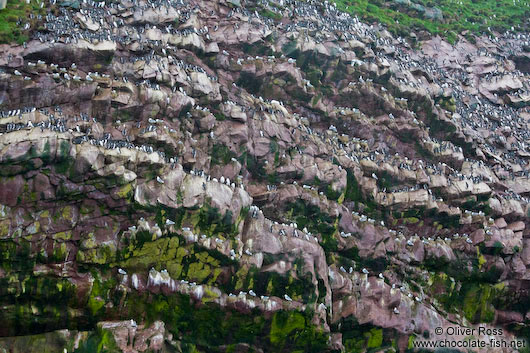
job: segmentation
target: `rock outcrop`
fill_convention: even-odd
[[[378,25],[368,25],[320,1],[193,1],[160,2],[123,0],[116,2],[55,3],[41,19],[40,29],[25,44],[0,45],[0,248],[0,352],[323,352],[407,349],[442,328],[436,339],[469,339],[465,334],[453,336],[448,328],[502,328],[506,340],[526,338],[529,331],[528,286],[530,262],[528,140],[528,53],[519,35],[509,32],[493,37],[461,37],[454,46],[437,36],[413,46]],[[436,8],[415,8],[427,17],[440,17]]]

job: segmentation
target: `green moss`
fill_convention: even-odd
[[[51,161],[52,157],[51,155],[50,144],[49,140],[46,140],[43,151],[40,156],[44,164],[49,164]]]
[[[408,343],[407,348],[410,349],[414,348],[414,337],[415,337],[414,335],[410,335],[408,341]]]
[[[97,315],[103,308],[105,304],[105,302],[102,298],[96,297],[90,297],[88,302],[87,303],[87,307],[91,314],[93,315]]]
[[[395,224],[414,225],[418,225],[422,226],[426,224],[430,225],[438,230],[445,228],[457,228],[460,224],[460,215],[455,215],[451,216],[444,212],[438,213],[436,209],[425,210],[425,207],[418,207],[399,212],[394,212],[392,215],[392,219]]]
[[[320,94],[316,94],[318,95],[314,96],[311,102],[312,106],[315,106],[319,101],[322,97],[322,95]]]
[[[460,279],[453,276],[449,276],[444,273],[440,272],[432,274],[425,287],[430,296],[436,299],[436,305],[442,304],[444,311],[462,314],[468,320],[473,323],[493,322],[496,306],[504,310],[512,305],[511,300],[505,297],[504,284],[491,284],[482,282],[483,277],[478,276],[474,273],[470,274],[462,270],[462,264],[455,265],[461,271],[449,269],[450,272],[455,273],[461,277]]]
[[[291,41],[287,43],[282,46],[282,52],[287,56],[291,57],[295,57],[294,55],[297,50],[296,48],[297,44],[296,40],[291,40]]]
[[[283,17],[279,14],[267,9],[263,9],[260,11],[260,15],[262,16],[276,20],[281,20],[282,18]]]
[[[382,189],[384,188],[391,189],[391,188],[401,184],[401,182],[398,178],[391,174],[386,171],[382,171],[377,173],[377,184],[378,188]]]
[[[438,101],[438,102],[442,108],[454,113],[456,110],[456,103],[454,98],[453,97],[449,97],[447,98],[443,98]]]
[[[310,67],[308,64],[308,67],[304,67],[302,68],[306,74],[306,77],[315,88],[319,88],[321,84],[321,80],[323,76],[323,72],[318,68],[312,65]],[[313,103],[316,104],[321,97],[320,95],[313,98],[317,100]],[[338,72],[338,68],[334,71],[334,72]]]
[[[205,249],[196,244],[186,244],[183,240],[175,236],[166,238],[162,238],[151,241],[147,241],[136,247],[133,244],[122,253],[121,260],[113,265],[121,267],[134,272],[145,272],[153,267],[158,270],[166,269],[171,277],[175,279],[187,279],[198,283],[223,285],[217,282],[218,277],[223,270],[230,274],[234,262],[224,255],[214,250]]]
[[[477,286],[475,285],[468,289],[465,295],[463,305],[463,312],[466,318],[473,323],[492,322],[495,316],[495,308],[492,303],[495,297],[496,292],[494,287],[490,285],[481,285]]]
[[[419,222],[419,219],[415,217],[408,217],[410,218],[405,218],[404,221],[405,224],[415,224]]]
[[[303,329],[305,326],[305,320],[304,316],[300,313],[296,312],[277,312],[273,317],[270,334],[270,341],[273,346],[279,346],[286,341],[289,335],[294,331]]]
[[[474,196],[467,199],[461,206],[462,209],[478,212],[480,211],[484,212],[486,216],[487,216],[491,215],[492,211],[490,207],[488,202],[489,198],[489,195],[477,195],[479,196]]]
[[[0,43],[7,43],[16,42],[20,44],[28,40],[28,32],[24,30],[21,25],[17,25],[17,21],[22,20],[24,24],[29,21],[34,29],[37,24],[37,20],[28,18],[30,14],[44,14],[45,10],[40,8],[37,2],[30,2],[28,5],[25,1],[19,0],[9,0],[7,3],[6,8],[0,11]]]
[[[419,141],[415,141],[414,144],[415,151],[418,153],[421,158],[428,160],[432,160],[434,157],[432,153],[418,142]]]
[[[69,142],[63,140],[61,141],[54,166],[55,170],[60,174],[67,174],[73,165],[73,160],[70,156],[69,151],[70,153],[71,146]]]
[[[307,227],[310,232],[320,234],[322,238],[321,244],[326,252],[335,251],[337,250],[338,241],[335,237],[338,227],[338,218],[333,218],[327,214],[321,212],[320,208],[314,205],[308,204],[301,200],[294,202],[288,203],[284,209],[290,220],[297,222],[299,228]]]
[[[279,311],[273,315],[270,331],[270,341],[273,351],[294,351],[300,349],[305,352],[318,352],[325,349],[327,345],[326,335],[324,333],[314,329],[308,320],[307,316],[299,312],[293,312]]]
[[[0,220],[0,238],[7,238],[9,234],[9,231],[11,222],[8,220]],[[37,230],[38,232],[38,229]]]
[[[377,205],[371,196],[365,196],[363,192],[354,175],[352,170],[348,169],[347,172],[347,186],[344,195],[344,201],[354,202],[357,209],[362,210],[362,213],[372,218],[377,220],[386,218],[386,211],[384,208]]]
[[[220,112],[216,112],[215,114],[214,112],[214,115],[217,121],[223,121],[227,119],[227,118],[224,114]]]
[[[280,149],[278,144],[274,138],[272,138],[269,145],[269,152],[274,155],[274,161],[275,165],[277,165],[279,161],[279,155]]]
[[[347,66],[345,62],[341,60],[335,60],[334,62],[333,60],[331,67],[332,73],[330,77],[329,76],[329,80],[337,85],[343,80],[347,77],[348,70]],[[332,55],[338,56],[340,56],[339,55],[338,51]]]
[[[224,215],[220,214],[217,208],[206,205],[201,208],[198,213],[198,219],[193,228],[198,232],[205,233],[209,236],[223,236],[227,238],[234,237],[237,233],[237,229],[233,223],[233,216],[231,211],[227,210]]]
[[[479,270],[483,268],[481,267],[487,262],[485,258],[480,252],[480,250],[478,246],[477,248],[477,252],[478,264],[478,268]]]
[[[377,348],[381,346],[383,342],[383,333],[382,329],[373,328],[366,334],[364,335],[368,337],[367,348]]]
[[[81,341],[78,348],[73,351],[75,353],[109,353],[120,352],[112,334],[109,330],[98,328],[85,340]]]
[[[428,281],[425,287],[426,291],[434,298],[436,298],[437,303],[443,304],[445,310],[451,310],[452,298],[456,285],[455,280],[451,277],[444,273],[435,273],[430,276]]]
[[[209,352],[218,352],[220,346],[241,343],[256,344],[263,347],[265,351],[284,352],[300,351],[307,352],[322,352],[326,349],[328,335],[320,331],[311,323],[312,313],[290,312],[279,312],[271,319],[264,316],[256,308],[250,312],[242,313],[226,308],[222,309],[210,301],[217,296],[206,291],[201,304],[194,304],[188,296],[180,294],[169,296],[132,292],[127,297],[120,309],[107,308],[125,318],[132,318],[138,321],[148,323],[158,320],[164,321],[166,327],[178,340]],[[104,291],[95,286],[93,290],[93,294],[103,293],[104,298]]]
[[[267,56],[275,54],[271,49],[267,42],[271,41],[273,36],[272,35],[265,38],[265,41],[260,41],[252,43],[246,43],[248,42],[241,43],[241,48],[246,55],[253,56]],[[246,77],[252,76],[252,74],[248,74],[250,75]]]
[[[239,159],[240,163],[244,165],[247,169],[257,181],[265,181],[267,174],[265,170],[265,163],[261,160],[256,157],[251,155],[247,152],[244,152]]]
[[[283,87],[288,83],[284,80],[279,78],[274,78],[272,81],[272,83],[274,86]]]
[[[105,244],[101,244],[96,248],[80,250],[77,253],[76,258],[78,262],[86,264],[98,264],[100,265],[109,264],[116,261],[116,246],[112,243],[107,243]]]
[[[316,295],[317,288],[312,282],[312,278],[311,273],[305,270],[302,258],[298,258],[294,262],[293,268],[285,274],[281,274],[271,271],[261,271],[253,265],[249,267],[247,266],[242,266],[235,275],[231,285],[224,288],[228,291],[237,291],[242,290],[247,291],[251,289],[258,295],[262,295],[282,297],[285,294],[289,295],[293,300],[302,301],[306,303],[314,303],[318,299]],[[264,266],[280,261],[285,261],[289,259],[282,257],[267,255],[271,258],[264,262]],[[324,286],[323,291],[321,295],[325,296],[326,291]]]
[[[326,196],[329,200],[337,201],[341,196],[342,195],[342,191],[340,190],[333,190],[332,186],[329,184],[324,186],[324,192]]]
[[[64,262],[68,254],[67,245],[63,242],[59,242],[55,241],[53,245],[53,251],[49,258],[50,261],[53,262],[59,263]]]
[[[388,258],[384,257],[360,257],[358,249],[356,247],[352,247],[352,248],[338,252],[338,257],[335,258],[337,264],[346,268],[352,266],[355,270],[359,271],[363,268],[368,268],[374,271],[381,272],[385,271],[389,264]]]
[[[525,20],[529,13],[527,0],[516,4],[509,0],[485,0],[481,1],[471,0],[465,0],[457,2],[449,0],[442,0],[434,2],[427,0],[416,0],[408,5],[404,2],[400,4],[394,1],[382,0],[373,1],[363,0],[338,0],[337,4],[339,9],[360,16],[365,21],[375,21],[386,25],[390,31],[396,35],[407,36],[413,31],[425,31],[430,33],[444,35],[451,43],[456,39],[455,34],[467,30],[473,33],[489,33],[488,27],[501,31],[509,30],[511,26],[524,26]],[[443,21],[438,15],[443,15]],[[432,18],[431,14],[438,14]],[[431,10],[425,12],[426,8]]]
[[[385,331],[381,328],[366,324],[360,325],[353,315],[348,317],[343,318],[338,322],[331,325],[332,332],[341,332],[343,336],[343,342],[346,352],[354,352],[356,353],[367,352],[393,351],[384,349],[392,347],[392,337],[394,333],[390,331]],[[393,337],[397,338],[397,335]]]
[[[165,223],[168,219],[175,222],[175,228],[186,227],[192,228],[193,232],[197,234],[204,234],[209,237],[217,237],[226,239],[230,239],[234,237],[238,234],[238,226],[242,219],[239,216],[235,221],[231,211],[227,210],[224,214],[220,214],[217,208],[210,206],[208,199],[201,208],[185,209],[187,208],[171,208],[159,205],[155,207],[143,207],[136,204],[131,205],[132,208],[131,213],[135,210],[143,210],[155,214],[155,221],[161,229],[166,228]],[[153,236],[145,234],[144,241],[149,241]],[[137,242],[140,239],[137,233]]]
[[[240,74],[239,78],[236,82],[237,86],[241,87],[253,94],[259,94],[260,91],[263,83],[262,79],[257,77],[252,73],[241,71]]]
[[[23,335],[62,328],[72,319],[72,314],[64,308],[69,307],[75,307],[79,305],[81,296],[77,294],[76,286],[67,279],[41,275],[34,275],[31,269],[25,269],[16,273],[8,274],[0,280],[0,297],[9,299],[2,302],[2,313],[3,325],[2,334],[9,336]],[[9,267],[2,266],[4,271],[9,271]]]
[[[208,277],[209,277],[212,272],[209,266],[201,262],[194,262],[189,265],[187,273],[187,277],[193,280],[195,280],[201,283]]]
[[[0,338],[0,351],[14,353],[53,353],[62,352],[66,348],[68,352],[73,352],[73,348],[75,343],[73,338],[65,336],[62,332],[57,331],[47,333],[25,336],[21,336]],[[79,337],[81,338],[87,335],[83,332],[79,332]]]
[[[127,198],[127,199],[131,198],[134,192],[133,185],[134,184],[130,183],[122,187],[121,187],[117,193],[118,196],[122,198]]]
[[[186,344],[190,344],[210,352],[219,352],[220,345],[227,345],[235,343],[244,343],[253,344],[263,340],[268,321],[256,310],[246,313],[242,313],[228,309],[222,309],[212,303],[195,305],[187,295],[177,294],[172,296],[156,295],[143,295],[133,294],[128,297],[126,305],[128,309],[127,316],[142,321],[152,322],[156,320],[162,320],[166,324],[166,328],[177,338]]]
[[[457,33],[456,33],[453,31],[449,31],[446,36],[447,41],[451,44],[454,45],[457,41],[458,38]],[[453,112],[455,111],[453,110],[452,110]]]
[[[0,267],[7,271],[13,270],[14,271],[31,271],[36,262],[35,256],[31,252],[31,243],[25,240],[20,239],[18,244],[11,240],[0,240]]]
[[[104,314],[105,310],[105,304],[111,301],[113,291],[117,285],[116,280],[112,277],[106,280],[102,279],[99,273],[92,271],[95,276],[90,293],[88,297],[87,308],[92,316],[96,319]]]
[[[218,143],[219,144],[214,144],[210,152],[211,160],[211,164],[214,165],[224,165],[228,164],[231,160],[232,157],[233,159],[236,155],[226,146]]]

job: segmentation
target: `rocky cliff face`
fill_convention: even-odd
[[[509,32],[493,37],[477,37],[474,44],[461,37],[455,47],[437,37],[417,44],[393,36],[382,27],[365,24],[321,1],[129,1],[97,2],[89,1],[55,4],[25,45],[1,45],[0,68],[0,304],[0,351],[11,352],[310,352],[385,350],[403,351],[438,327],[503,327],[507,338],[530,336],[529,271],[530,262],[528,145],[529,141],[528,38]]]

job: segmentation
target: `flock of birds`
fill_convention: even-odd
[[[176,28],[170,24],[151,24],[141,18],[151,12],[174,13],[178,23],[185,23],[193,17],[202,15],[215,16],[199,5],[183,1],[153,1],[101,2],[82,0],[80,10],[63,7],[38,19],[45,20],[44,29],[35,33],[33,37],[43,43],[75,44],[82,40],[91,42],[114,41],[124,48],[138,44],[129,56],[120,51],[110,68],[121,68],[123,74],[113,73],[84,72],[74,63],[66,67],[43,61],[27,62],[26,66],[12,71],[13,75],[29,83],[37,75],[45,73],[61,84],[98,84],[114,87],[117,82],[134,84],[166,92],[168,105],[172,94],[193,95],[191,72],[203,73],[214,85],[223,80],[210,69],[189,63],[178,56],[179,48],[163,40],[149,39],[148,32],[160,32],[164,35],[185,37],[196,36],[209,43],[214,33],[220,31],[238,31],[240,21],[247,22],[266,33],[273,30],[286,34],[297,33],[306,42],[322,43],[355,40],[373,43],[374,57],[351,60],[351,65],[359,69],[372,63],[384,61],[397,68],[395,84],[417,90],[426,86],[423,77],[401,73],[421,70],[437,85],[451,91],[456,104],[454,119],[463,133],[484,129],[493,133],[491,138],[476,138],[477,145],[489,155],[495,157],[498,168],[504,169],[512,179],[529,176],[527,142],[530,136],[522,113],[528,113],[528,108],[517,109],[469,92],[482,80],[488,82],[504,75],[503,63],[529,41],[528,34],[505,32],[499,38],[489,38],[493,43],[501,40],[509,45],[500,53],[480,52],[476,54],[495,58],[496,69],[477,80],[471,78],[465,67],[443,67],[435,59],[426,57],[411,57],[406,41],[400,37],[381,36],[381,27],[363,24],[358,18],[339,12],[331,2],[280,0],[283,17],[292,20],[279,23],[256,12],[237,7],[228,11],[211,26]],[[389,194],[427,189],[433,201],[444,202],[431,191],[431,176],[445,176],[448,185],[457,181],[465,181],[471,184],[493,183],[493,178],[471,172],[467,174],[443,162],[430,163],[391,152],[389,147],[370,148],[369,140],[345,134],[334,125],[323,128],[310,124],[311,119],[292,111],[296,109],[281,101],[264,99],[249,93],[241,94],[243,89],[232,83],[238,93],[221,103],[231,107],[236,107],[247,116],[254,137],[273,137],[265,126],[273,120],[278,121],[288,116],[296,119],[297,126],[288,128],[290,135],[297,143],[292,149],[298,154],[313,158],[316,166],[316,156],[305,151],[326,145],[331,157],[344,156],[349,160],[350,166],[358,166],[364,159],[379,165],[386,163],[395,168],[397,178],[400,170],[427,173],[428,182],[420,184],[406,183],[388,190]],[[148,154],[155,153],[173,167],[187,157],[183,155],[170,155],[148,144],[135,142],[138,136],[148,133],[174,135],[184,139],[174,127],[165,125],[163,120],[151,119],[145,124],[138,122],[129,127],[117,122],[122,130],[122,139],[112,138],[108,132],[96,139],[92,126],[98,123],[96,118],[83,113],[72,116],[63,113],[61,108],[29,107],[0,112],[0,119],[18,117],[19,121],[1,125],[1,134],[36,128],[70,135],[74,144],[86,143],[111,150],[132,149]],[[133,66],[140,61],[158,70],[168,70],[173,67],[184,76],[184,82],[173,81],[169,84],[154,78],[144,79],[135,74]],[[267,226],[270,233],[285,237],[297,237],[317,244],[320,240],[306,229],[299,230],[295,223],[288,224],[270,221]],[[223,50],[218,54],[228,57],[237,65],[264,63],[271,66],[284,61],[296,67],[296,60],[283,56],[238,56]],[[433,156],[464,156],[462,148],[448,141],[440,141],[430,135],[419,141],[424,146],[432,146]],[[217,178],[209,175],[205,166],[190,169],[189,174],[203,179],[202,186],[205,190],[209,181],[245,189],[242,176],[233,181],[224,176]],[[369,114],[354,106],[335,106],[335,112],[356,121],[367,121]],[[396,238],[413,247],[418,239],[425,244],[442,240],[389,230]],[[370,77],[361,75],[347,85],[349,89],[365,86],[377,86],[384,95],[390,87],[376,85]],[[496,191],[497,197],[529,204],[529,199],[508,189],[503,192]],[[169,283],[167,271],[150,270],[149,277],[150,284]],[[525,74],[513,69],[509,75],[522,79],[523,87],[512,94],[528,95],[530,88]],[[352,210],[355,221],[385,227],[384,223]],[[401,116],[387,115],[392,120],[410,118],[411,125],[420,125],[416,112],[409,112]],[[462,239],[469,244],[473,243],[468,234],[456,234],[442,239],[446,244],[453,239]],[[182,234],[192,233],[191,239],[207,241],[206,235],[194,234],[192,228],[182,227]],[[199,111],[209,113],[209,108],[194,104],[193,109],[185,115],[190,118]],[[267,193],[280,193],[286,183],[282,182],[277,185],[267,185]],[[486,166],[484,161],[467,156],[465,162],[480,168]],[[81,24],[77,13],[100,29],[94,31]],[[252,205],[249,213],[253,219],[262,216],[261,210]],[[301,193],[319,190],[314,185],[303,184]],[[281,151],[280,156],[287,163],[293,160],[292,154]],[[47,119],[37,122],[31,121],[37,111]],[[233,260],[240,257],[233,248],[227,252]],[[221,248],[226,241],[217,237],[213,242]],[[485,219],[484,213],[465,210],[465,214],[475,214]],[[408,292],[407,296],[421,303],[421,297]],[[306,91],[314,88],[308,80],[303,80]],[[352,237],[351,233],[339,232],[343,240]],[[352,274],[354,269],[341,267],[340,272]],[[243,252],[250,257],[254,254],[248,245]],[[138,276],[132,275],[133,286],[138,287]],[[270,1],[260,0],[259,5],[270,7]],[[156,176],[157,183],[164,184],[164,176]],[[213,131],[208,135],[212,144],[216,139]],[[331,167],[341,171],[347,166],[339,165]],[[399,101],[407,104],[407,97],[398,97]],[[387,193],[386,188],[376,188],[377,192]],[[175,222],[167,219],[166,226],[173,226]],[[193,138],[189,138],[185,145],[193,145]],[[370,272],[364,268],[360,271],[367,276]],[[377,172],[369,176],[378,181]],[[251,288],[247,294],[257,296]],[[285,301],[293,301],[286,293]],[[491,232],[489,219],[486,231]],[[496,134],[501,128],[506,134]],[[400,314],[396,306],[392,312]],[[266,165],[275,164],[267,159]],[[119,274],[127,275],[121,268]],[[406,293],[403,285],[399,291]]]

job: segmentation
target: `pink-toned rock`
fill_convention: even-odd
[[[258,157],[260,157],[264,156],[268,154],[270,150],[270,141],[268,138],[262,137],[264,138],[258,138],[254,139],[253,154],[254,155]]]
[[[500,229],[500,230],[493,228],[491,238],[485,242],[485,246],[494,248],[499,246],[500,243],[502,246],[502,252],[505,254],[513,254],[517,248],[520,249],[522,248],[522,232],[515,233],[509,229]]]
[[[341,351],[345,348],[344,347],[342,343],[342,333],[333,333],[331,339],[331,348],[335,350]]]
[[[138,325],[132,320],[127,321],[107,321],[98,323],[98,326],[111,332],[118,347],[122,352],[133,353],[139,353],[148,351],[161,351],[164,347],[164,340],[168,338],[168,333],[166,333],[164,321],[156,321],[149,327],[144,327],[144,325]]]
[[[14,143],[10,144],[3,150],[0,158],[0,162],[14,161],[21,160],[28,152],[31,146],[31,142],[21,142],[19,143]]]
[[[519,256],[516,255],[512,260],[511,265],[511,270],[515,277],[523,277],[526,272],[526,267],[522,260]]]
[[[515,232],[523,231],[525,228],[525,223],[522,221],[519,221],[512,223],[508,225],[508,229],[510,229]]]
[[[45,174],[40,173],[35,176],[35,177],[33,181],[33,187],[39,198],[40,198],[42,194],[44,199],[54,198],[55,194],[54,189],[51,185],[49,179]]]
[[[485,239],[485,233],[483,229],[478,229],[472,233],[471,234],[470,236],[472,240],[474,245],[476,245],[484,241]]]
[[[22,191],[25,184],[24,178],[20,174],[12,178],[0,178],[0,204],[6,205],[12,207],[16,206],[18,202],[18,198]]]
[[[495,315],[496,316],[495,323],[499,325],[506,325],[514,323],[518,323],[523,322],[523,316],[524,315],[519,312],[509,311],[496,310]]]
[[[530,238],[524,238],[523,241],[523,247],[520,255],[521,257],[521,259],[526,266],[530,265]]]
[[[481,82],[481,89],[490,92],[496,93],[500,93],[512,91],[522,88],[522,82],[516,77],[506,75],[499,78],[495,78],[488,82]]]
[[[504,218],[503,219],[502,217],[495,220],[495,226],[500,229],[507,227],[507,224]]]

